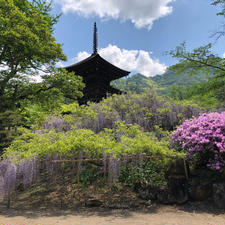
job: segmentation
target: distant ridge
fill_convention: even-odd
[[[114,81],[110,84],[114,87],[122,91],[130,91],[136,93],[140,93],[144,92],[148,90],[154,90],[161,94],[167,94],[169,91],[172,85],[184,86],[189,86],[196,83],[205,82],[213,75],[213,73],[209,74],[205,73],[204,71],[200,71],[194,75],[190,76],[189,74],[189,70],[186,71],[181,74],[177,74],[175,71],[171,70],[167,70],[164,74],[160,75],[157,75],[153,77],[147,77],[139,73],[126,78],[122,78]]]
[[[144,92],[148,90],[157,89],[157,85],[154,81],[143,75],[138,73],[126,78],[123,78],[116,80],[112,82],[111,83],[112,86],[122,91],[126,92],[130,91],[138,94]]]

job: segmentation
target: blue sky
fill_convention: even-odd
[[[213,50],[217,55],[222,56],[225,51],[225,37],[215,43],[215,39],[209,37],[218,29],[224,18],[216,15],[220,8],[210,5],[211,0],[53,0],[53,13],[62,13],[60,20],[55,26],[55,36],[58,42],[63,44],[63,50],[69,60],[62,65],[71,64],[84,58],[92,53],[93,25],[96,20],[98,31],[98,45],[100,54],[110,62],[124,69],[134,72],[139,72],[147,76],[153,76],[157,74],[162,74],[168,66],[175,64],[176,60],[164,54],[167,51],[171,50],[184,41],[186,41],[188,49],[192,49],[211,42],[214,43]]]

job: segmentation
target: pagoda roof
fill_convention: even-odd
[[[79,62],[66,67],[64,68],[70,72],[75,72],[76,74],[85,78],[89,78],[91,76],[95,74],[98,74],[98,78],[101,78],[105,80],[111,81],[128,75],[130,72],[119,68],[109,62],[103,58],[97,53],[93,53],[92,55],[85,59]],[[104,76],[104,77],[100,77],[102,76]]]
[[[95,22],[94,27],[93,50],[93,54],[83,60],[79,62],[63,68],[70,72],[75,72],[75,74],[81,76],[83,79],[84,84],[85,82],[85,87],[83,91],[84,96],[80,99],[78,99],[79,104],[85,104],[89,101],[93,101],[98,102],[103,98],[107,97],[109,93],[110,94],[121,94],[122,92],[110,86],[110,82],[112,81],[128,75],[130,72],[122,69],[112,64],[103,58],[98,54],[97,37],[97,27]]]

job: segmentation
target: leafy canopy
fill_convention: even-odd
[[[182,155],[182,153],[175,152],[171,149],[169,149],[169,141],[159,140],[151,133],[142,131],[139,126],[130,124],[128,125],[123,122],[117,122],[114,129],[105,129],[97,134],[89,129],[75,129],[65,132],[61,132],[54,129],[48,130],[38,130],[34,132],[23,128],[23,134],[17,137],[4,153],[4,157],[17,161],[24,159],[41,158],[45,158],[57,155],[63,158],[75,158],[81,151],[86,158],[92,157],[97,158],[102,157],[103,153],[117,157],[142,154],[147,155],[159,156],[166,160],[167,156],[175,156]]]
[[[26,0],[0,0],[0,24],[1,28],[0,39],[0,65],[9,67],[5,71],[9,79],[17,73],[19,72],[24,73],[30,72],[29,69],[39,69],[44,64],[52,64],[59,60],[65,60],[66,56],[62,53],[61,45],[57,43],[52,34],[53,26],[56,21],[56,17],[49,15],[50,5],[46,5],[46,1],[32,1],[30,2]]]
[[[12,118],[17,118],[26,106],[35,103],[40,105],[50,111],[61,103],[65,98],[76,99],[83,96],[81,90],[84,86],[81,78],[62,69],[56,69],[56,63],[60,60],[65,60],[66,58],[62,51],[61,46],[56,40],[53,35],[54,25],[58,20],[59,16],[53,16],[50,14],[51,8],[51,4],[44,0],[0,0],[0,149],[6,146],[10,142],[9,131],[16,130],[16,127],[22,123],[17,120],[5,123],[8,114]],[[34,82],[36,77],[43,82]]]
[[[75,99],[83,94],[79,90],[83,88],[81,81],[81,79],[70,74],[65,71],[56,71],[55,66],[59,60],[65,60],[66,58],[62,51],[61,46],[56,40],[53,35],[53,25],[57,22],[58,16],[53,17],[50,13],[51,5],[42,0],[34,0],[30,1],[26,0],[0,0],[0,86],[0,105],[1,111],[15,106],[20,107],[21,103],[24,99],[29,100],[33,99],[33,96],[45,92],[45,97],[48,93],[57,95],[60,93],[67,97]],[[31,78],[40,74],[41,71],[43,82],[39,83],[32,82]],[[57,87],[57,90],[51,90]]]
[[[184,69],[191,68],[193,73],[197,70],[200,70],[205,69],[205,71],[215,71],[218,77],[224,76],[225,68],[225,60],[216,55],[211,52],[212,44],[210,43],[204,46],[195,49],[191,52],[187,51],[185,43],[183,43],[179,46],[175,48],[177,49],[169,52],[172,56],[179,59],[180,64],[173,66],[174,69],[178,70],[178,72],[182,72]],[[212,2],[212,5],[217,6],[217,5],[221,6],[222,9],[217,15],[225,16],[225,0],[216,0]],[[222,30],[217,32],[213,35],[217,35],[219,34],[218,38],[225,35],[224,30],[223,32]],[[222,28],[224,29],[225,27],[223,24]]]
[[[218,99],[223,103],[225,102],[224,94],[225,92],[225,59],[220,57],[212,52],[212,44],[210,43],[204,46],[197,48],[192,51],[188,51],[186,48],[186,44],[182,43],[180,46],[176,47],[176,49],[169,52],[169,54],[178,59],[180,63],[171,67],[178,73],[183,73],[187,68],[191,69],[190,74],[191,76],[199,71],[203,71],[206,73],[212,73],[215,75],[208,81],[206,90],[205,88],[205,93],[208,93],[209,91],[213,92],[214,96]],[[217,6],[221,6],[221,11],[216,14],[225,17],[225,0],[216,0],[212,2],[212,5]],[[225,35],[225,24],[222,23],[221,29],[216,32],[211,36],[215,36],[217,40],[218,39]]]

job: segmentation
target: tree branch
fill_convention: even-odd
[[[188,61],[199,64],[201,64],[208,67],[220,70],[225,72],[225,68],[224,68],[214,65],[208,63],[200,60],[199,61],[188,57],[184,55],[183,54],[183,58],[187,60]]]

